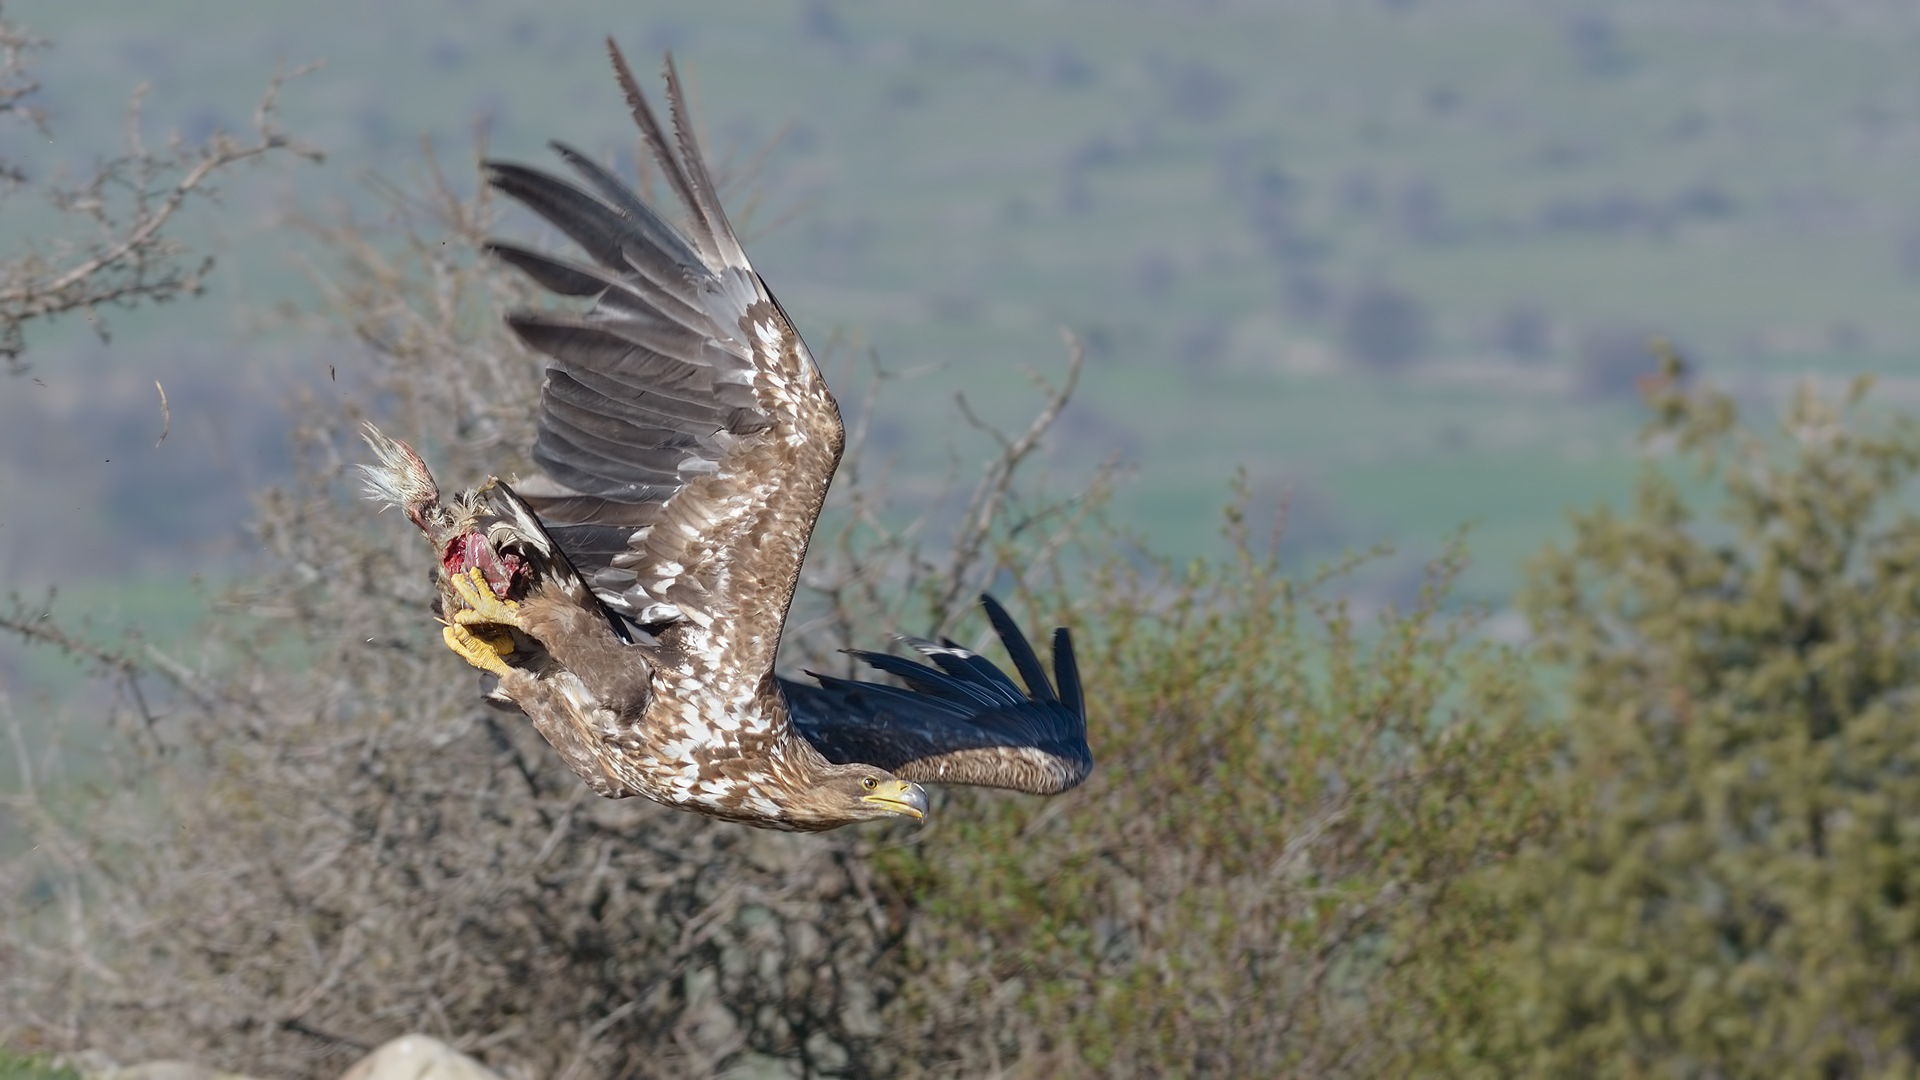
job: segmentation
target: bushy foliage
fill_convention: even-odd
[[[1079,636],[1100,765],[1091,784],[1056,800],[953,791],[925,830],[853,829],[817,837],[768,834],[587,792],[516,715],[490,712],[427,618],[428,560],[403,521],[375,519],[351,489],[358,413],[309,399],[297,411],[298,482],[260,496],[259,538],[279,569],[231,596],[206,631],[204,652],[86,648],[22,606],[4,621],[18,635],[77,652],[145,693],[119,722],[96,793],[61,801],[39,784],[46,760],[22,755],[23,786],[7,802],[32,844],[0,866],[0,1041],[34,1051],[96,1046],[121,1059],[177,1056],[264,1075],[329,1076],[366,1048],[411,1029],[441,1036],[513,1076],[682,1076],[762,1063],[805,1075],[1128,1074],[1367,1073],[1425,1022],[1398,1005],[1453,881],[1518,844],[1539,818],[1526,784],[1542,745],[1516,661],[1441,612],[1450,560],[1413,611],[1362,616],[1336,599],[1338,575],[1295,581],[1237,535],[1230,557],[1179,569],[1158,565],[1087,516],[1096,499],[1049,502],[1017,474],[1066,400],[1062,386],[1026,433],[1000,436],[941,546],[917,540],[853,460],[805,578],[802,654],[816,667],[840,644],[874,645],[889,626],[964,630],[970,593],[996,578],[1032,626],[1069,622]],[[512,470],[528,442],[540,364],[500,329],[498,311],[532,299],[476,253],[492,222],[485,196],[465,201],[435,176],[378,245],[353,226],[314,226],[338,258],[316,326],[371,357],[353,395],[428,453],[449,486]]]
[[[1238,536],[1233,557],[1141,575],[1108,568],[1077,609],[1098,677],[1100,769],[1084,788],[1052,804],[956,792],[927,838],[879,860],[893,882],[918,901],[907,935],[906,1010],[919,1024],[901,1031],[922,1061],[960,1052],[963,1076],[1018,1062],[1025,1076],[1374,1075],[1398,1054],[1397,1041],[1425,1038],[1425,1020],[1404,1010],[1406,981],[1427,979],[1433,917],[1462,875],[1506,856],[1541,820],[1531,785],[1549,742],[1528,715],[1529,691],[1512,655],[1473,641],[1471,625],[1439,611],[1456,564],[1442,560],[1415,608],[1364,619],[1337,595],[1338,574],[1294,580]]]
[[[69,1068],[58,1068],[43,1060],[16,1057],[0,1049],[0,1080],[80,1080],[79,1073]]]
[[[1911,481],[1920,464],[1920,427],[1910,417],[1875,417],[1863,407],[1864,381],[1837,404],[1803,387],[1770,438],[1741,428],[1733,401],[1714,391],[1683,392],[1673,363],[1649,396],[1657,414],[1648,436],[1698,467],[1691,482],[1649,467],[1630,514],[1598,510],[1577,516],[1571,547],[1551,550],[1534,566],[1526,599],[1544,658],[1569,670],[1564,834],[1490,876],[1476,912],[1509,928],[1478,957],[1494,988],[1456,1014],[1453,1069],[1490,1075],[1728,1077],[1913,1075],[1920,1057],[1920,735],[1920,655],[1913,630],[1920,615],[1920,520],[1911,512]]]
[[[207,630],[204,653],[102,657],[118,677],[166,682],[170,701],[151,716],[123,716],[124,741],[108,746],[111,793],[70,816],[53,811],[31,780],[11,804],[38,846],[5,870],[14,922],[0,951],[6,999],[0,1038],[35,1048],[101,1047],[117,1058],[184,1057],[267,1075],[327,1076],[395,1034],[429,1030],[522,1077],[707,1074],[751,1051],[844,1058],[872,1039],[874,1009],[892,993],[885,972],[871,973],[888,929],[868,916],[860,836],[825,843],[729,828],[643,803],[595,800],[519,718],[480,707],[474,678],[436,644],[425,553],[402,520],[376,520],[355,488],[358,413],[308,399],[297,411],[298,480],[259,499],[259,539],[279,569],[230,597]],[[540,365],[501,329],[500,310],[532,300],[518,282],[479,261],[478,243],[490,223],[487,200],[461,201],[436,175],[418,203],[398,202],[400,242],[378,245],[357,227],[314,228],[339,257],[319,321],[375,359],[360,394],[434,459],[450,486],[513,468],[530,441]],[[49,639],[44,623],[22,608],[8,621],[21,633]]]

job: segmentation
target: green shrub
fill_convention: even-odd
[[[16,1056],[0,1048],[0,1080],[80,1080],[79,1074],[70,1068],[56,1068],[42,1058]]]
[[[1487,1075],[1574,1075],[1682,1077],[1913,1076],[1920,1053],[1920,561],[1920,522],[1911,511],[1911,480],[1920,463],[1920,426],[1905,416],[1875,419],[1862,407],[1863,382],[1838,404],[1802,388],[1771,439],[1741,428],[1733,401],[1713,391],[1682,392],[1676,361],[1652,394],[1654,445],[1675,447],[1717,498],[1709,517],[1668,473],[1649,467],[1630,514],[1598,510],[1578,516],[1571,548],[1549,550],[1532,569],[1526,598],[1543,658],[1569,671],[1564,834],[1481,881],[1478,912],[1503,918],[1510,929],[1482,954],[1492,990],[1452,1016],[1447,1067]]]
[[[1424,1038],[1425,1018],[1405,1008],[1407,979],[1426,979],[1434,913],[1459,877],[1504,856],[1540,825],[1540,807],[1527,778],[1540,772],[1550,741],[1529,716],[1530,691],[1517,656],[1474,639],[1473,622],[1440,611],[1458,561],[1443,559],[1412,609],[1361,617],[1340,597],[1337,571],[1298,581],[1249,548],[1241,531],[1232,558],[1142,573],[1110,565],[1077,608],[1093,705],[1098,771],[1083,788],[1050,803],[955,791],[935,828],[913,845],[881,855],[879,866],[916,913],[906,928],[903,1037],[919,1061],[960,1055],[960,1076],[1018,1063],[1027,1075],[1151,1076],[1371,1075],[1400,1052],[1396,1042]]]

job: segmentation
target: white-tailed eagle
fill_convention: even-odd
[[[496,241],[489,250],[555,294],[592,301],[585,313],[514,312],[507,322],[524,343],[549,358],[532,457],[540,473],[513,486],[494,480],[445,502],[424,462],[405,444],[367,431],[380,463],[365,467],[370,495],[401,507],[434,544],[445,644],[498,681],[490,696],[520,708],[577,774],[604,797],[634,796],[759,827],[808,831],[890,816],[925,817],[923,782],[968,783],[1050,795],[1077,785],[1091,770],[1084,701],[1067,630],[1054,632],[1052,680],[1008,614],[988,596],[981,602],[1026,687],[956,643],[907,639],[931,664],[875,653],[855,654],[905,686],[815,676],[817,686],[776,678],[773,665],[804,555],[845,442],[837,406],[798,333],[746,258],[726,220],[698,147],[672,59],[665,68],[672,133],[660,123],[611,40],[614,70],[651,153],[687,213],[676,227],[586,155],[554,143],[579,183],[519,164],[488,162],[487,181],[552,223],[586,254],[579,262]]]

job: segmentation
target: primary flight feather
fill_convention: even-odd
[[[699,150],[672,60],[665,69],[670,128],[661,123],[611,40],[613,68],[645,141],[686,215],[676,226],[584,154],[553,144],[578,181],[519,164],[487,162],[487,181],[545,218],[586,255],[577,261],[498,241],[489,250],[555,294],[592,300],[585,313],[523,312],[507,316],[514,333],[549,359],[532,456],[540,474],[510,486],[495,479],[444,502],[426,465],[408,445],[367,430],[379,463],[364,467],[371,496],[401,507],[434,545],[446,645],[498,681],[490,696],[519,708],[577,774],[602,796],[634,796],[759,827],[811,831],[874,818],[926,815],[925,782],[967,783],[1052,795],[1080,783],[1091,769],[1084,700],[1067,630],[1055,631],[1053,680],[1011,618],[991,597],[981,601],[1025,686],[958,644],[906,639],[930,664],[866,651],[855,655],[905,686],[815,676],[817,686],[775,678],[773,665],[804,555],[845,441],[837,406],[800,336],[746,258],[727,221]]]

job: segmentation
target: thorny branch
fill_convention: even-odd
[[[37,37],[10,23],[0,20],[0,116],[13,115],[25,120],[39,130],[45,131],[45,113],[31,100],[39,89],[39,84],[28,74],[28,55],[47,46],[47,40]],[[17,175],[8,170],[6,174],[8,181],[18,181]]]
[[[1066,375],[1058,387],[1035,375],[1043,399],[1028,426],[1014,436],[977,417],[963,394],[957,400],[963,417],[993,440],[998,452],[983,467],[959,514],[952,538],[929,544],[943,507],[952,506],[944,491],[932,500],[930,508],[904,525],[893,524],[897,509],[875,495],[893,487],[884,471],[877,476],[867,473],[867,443],[882,385],[895,376],[875,364],[862,403],[849,420],[847,447],[830,505],[829,524],[823,524],[802,585],[820,600],[813,620],[790,627],[790,636],[805,641],[822,627],[837,649],[870,643],[876,623],[917,633],[945,634],[1008,564],[1004,547],[1015,534],[1022,534],[1019,586],[1025,589],[1036,576],[1058,570],[1058,555],[1111,487],[1115,463],[1103,465],[1085,492],[1073,497],[1022,505],[1020,474],[1043,444],[1073,395],[1084,361],[1084,348],[1072,334],[1064,334],[1069,353]],[[823,650],[808,650],[803,667],[824,671],[833,663]],[[925,612],[903,613],[901,602],[916,599],[925,604]],[[1044,520],[1052,531],[1042,536],[1030,530]]]
[[[10,596],[10,608],[0,615],[0,629],[29,644],[46,645],[71,658],[94,668],[97,672],[124,687],[150,730],[157,719],[141,683],[142,675],[155,675],[203,709],[210,707],[210,703],[188,680],[187,673],[171,661],[157,656],[146,662],[132,654],[103,647],[87,641],[52,619],[53,593],[49,592],[46,602],[30,606],[17,594]]]
[[[176,137],[163,152],[150,151],[139,136],[140,110],[146,87],[137,88],[129,104],[126,145],[121,155],[98,166],[89,178],[73,186],[49,185],[42,194],[53,207],[75,224],[62,228],[62,238],[0,261],[0,354],[10,375],[26,372],[24,329],[29,322],[80,311],[104,338],[108,332],[99,309],[162,302],[202,293],[215,261],[211,256],[196,257],[167,231],[182,207],[194,198],[217,199],[213,179],[242,162],[282,151],[317,163],[323,157],[317,149],[281,130],[277,108],[282,84],[314,69],[310,65],[274,76],[254,112],[252,139],[217,131],[202,143],[189,145]],[[45,43],[0,20],[0,115],[19,115],[44,130],[47,118],[31,101],[39,86],[27,74],[27,57]],[[26,172],[15,162],[0,161],[0,182],[12,188],[25,182]],[[89,231],[92,239],[67,239]]]
[[[998,514],[1005,508],[1018,468],[1034,453],[1057,420],[1071,396],[1084,363],[1084,347],[1072,333],[1062,331],[1069,351],[1068,372],[1060,388],[1051,388],[1036,376],[1035,381],[1047,396],[1027,430],[1015,439],[977,417],[963,394],[955,395],[959,408],[972,425],[990,435],[1002,449],[998,457],[985,470],[970,499],[955,541],[951,566],[947,568],[947,586],[937,605],[936,616],[944,627],[963,598],[985,583],[980,578],[991,575],[992,566],[982,576],[976,568],[985,556]]]

